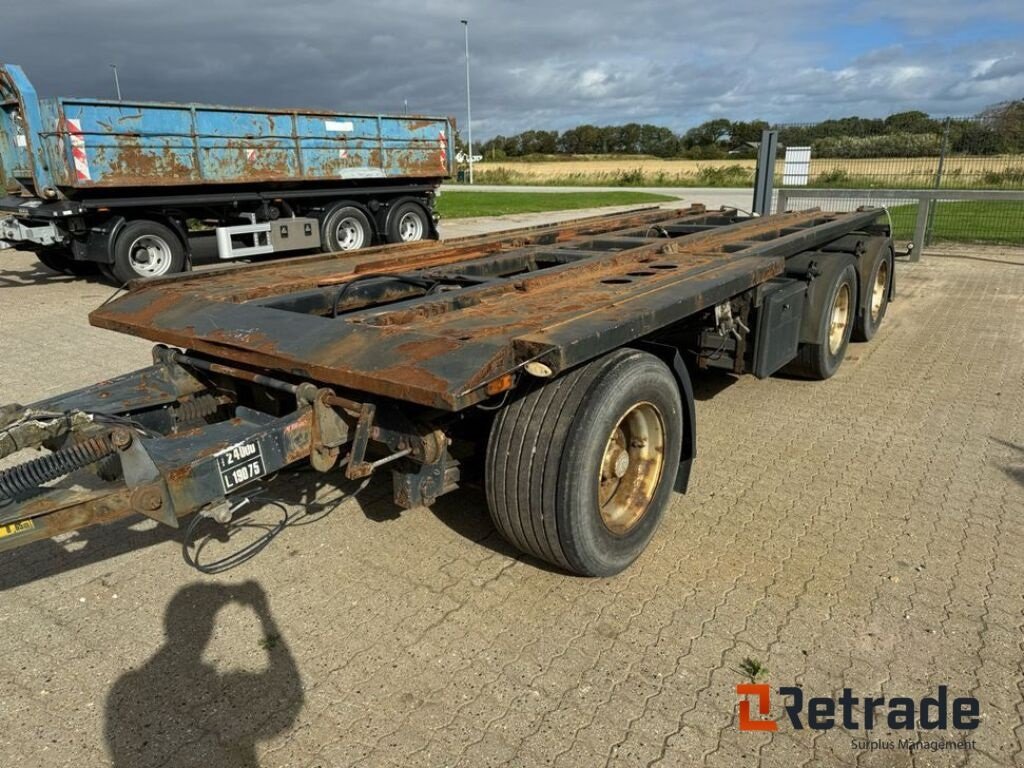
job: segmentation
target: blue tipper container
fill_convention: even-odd
[[[438,179],[452,175],[451,124],[443,117],[349,114],[314,111],[88,99],[65,97],[40,99],[19,66],[7,65],[0,68],[0,156],[7,176],[15,178],[24,190],[47,197],[47,188],[74,199],[92,189],[261,184],[299,185],[303,183],[366,178]]]

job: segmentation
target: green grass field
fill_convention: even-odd
[[[629,191],[601,192],[544,193],[450,191],[446,189],[437,202],[437,210],[443,219],[491,216],[588,208],[592,207],[653,204],[677,199],[669,196]]]
[[[450,219],[565,210],[618,205],[640,205],[671,201],[672,197],[635,191],[542,193],[453,191],[447,190],[438,199],[437,208],[442,218]],[[934,209],[930,242],[968,242],[998,244],[1024,245],[1024,202],[1008,201],[964,201],[960,202],[940,202]],[[917,212],[917,204],[890,207],[895,237],[903,240],[912,238]]]
[[[960,202],[940,202],[933,209],[933,220],[930,242],[948,241],[1019,245],[1024,244],[1024,202],[1010,201],[964,201]],[[918,208],[916,204],[890,207],[895,237],[902,239],[912,238]]]

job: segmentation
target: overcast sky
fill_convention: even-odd
[[[580,123],[654,122],[681,131],[711,117],[803,121],[850,115],[882,116],[898,110],[920,109],[936,115],[971,114],[993,102],[1024,97],[1024,0],[732,0],[722,3],[673,0],[592,0],[576,3],[535,0],[480,2],[429,0],[206,0],[5,0],[0,7],[0,58],[22,65],[42,95],[113,97],[110,63],[118,64],[125,98],[364,111],[401,111],[406,98],[411,112],[456,116],[465,129],[464,37],[459,18],[470,18],[474,140],[530,128],[564,129]]]

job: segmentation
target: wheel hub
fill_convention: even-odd
[[[423,236],[423,224],[421,218],[415,213],[411,212],[407,212],[400,218],[398,227],[400,239],[404,242],[419,241]]]
[[[159,276],[165,274],[171,266],[172,256],[170,245],[161,238],[154,235],[144,235],[134,239],[129,248],[129,259],[133,270],[138,274],[146,277]]]
[[[346,217],[340,221],[336,229],[336,236],[340,250],[354,250],[362,247],[365,238],[362,226],[357,220],[351,217]]]
[[[842,346],[850,318],[851,296],[849,283],[843,283],[836,295],[830,313],[829,336],[828,340],[830,353],[835,356]]]
[[[598,498],[602,521],[611,532],[622,535],[634,528],[644,516],[658,487],[664,467],[664,447],[665,433],[664,422],[658,409],[652,403],[644,402],[632,407],[620,420],[609,436],[602,459],[598,482]]]
[[[887,260],[883,260],[879,265],[872,290],[871,311],[871,317],[873,322],[877,322],[880,317],[882,308],[884,304],[888,287],[888,273],[889,269]]]

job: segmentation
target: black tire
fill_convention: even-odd
[[[856,342],[863,342],[870,341],[877,332],[885,316],[889,300],[893,268],[893,255],[891,247],[887,247],[882,257],[875,266],[867,281],[867,306],[862,308],[853,329],[852,340]]]
[[[501,535],[522,551],[572,572],[587,576],[611,576],[627,568],[644,550],[658,526],[671,492],[681,449],[683,418],[679,390],[670,369],[659,359],[639,350],[620,349],[530,392],[500,411],[493,424],[487,449],[485,481],[489,512]],[[656,430],[638,431],[629,425],[635,420],[660,423],[660,440]],[[604,472],[612,455],[616,478]],[[644,442],[637,437],[643,433],[652,436]],[[614,454],[614,446],[630,446]],[[660,466],[649,464],[660,456]],[[608,521],[621,510],[625,514]],[[622,453],[629,454],[621,466]]]
[[[114,261],[110,268],[117,282],[123,284],[135,279],[159,277],[181,272],[185,264],[185,248],[177,234],[166,225],[150,220],[135,220],[126,224],[119,232],[114,247]]]
[[[88,276],[96,274],[98,267],[94,262],[78,261],[73,259],[66,249],[56,247],[52,248],[43,248],[36,252],[37,259],[47,268],[57,273],[78,276]]]
[[[836,274],[828,291],[823,294],[825,298],[819,320],[818,338],[823,340],[819,344],[800,344],[795,361],[787,367],[786,371],[812,379],[823,380],[830,378],[835,374],[845,357],[855,321],[857,298],[857,283],[855,267],[849,264]],[[846,320],[841,332],[834,339],[830,336],[833,329],[833,319],[838,303],[845,294]]]
[[[81,277],[90,277],[99,274],[99,266],[97,263],[88,261],[78,261],[71,259],[68,264],[68,268],[73,275]]]
[[[35,254],[38,261],[44,266],[54,272],[61,274],[71,274],[67,264],[71,261],[68,256],[56,250],[46,249],[40,249]]]
[[[418,203],[410,200],[401,203],[390,212],[386,228],[386,236],[388,243],[398,243],[415,242],[427,238],[430,232],[430,219],[425,209]]]
[[[328,253],[357,250],[372,245],[374,232],[367,213],[359,206],[350,202],[343,202],[335,205],[327,210],[322,218],[321,231],[321,251]]]
[[[114,273],[111,264],[99,264],[99,273],[110,283],[118,286],[122,284]]]

